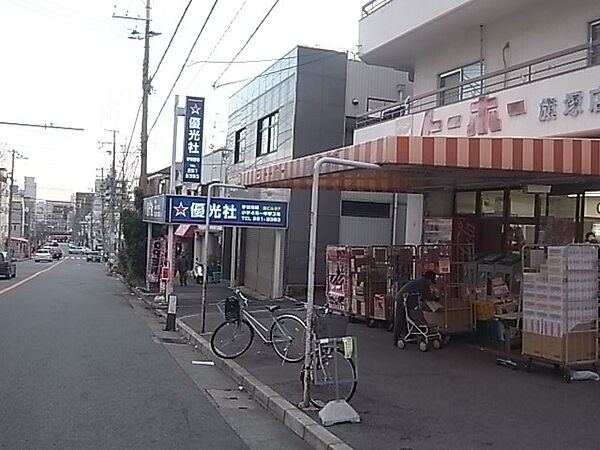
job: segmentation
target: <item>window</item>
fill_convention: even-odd
[[[359,201],[342,201],[341,212],[342,216],[360,217],[379,218],[390,218],[390,204],[388,203],[367,202]]]
[[[482,76],[484,72],[484,64],[477,62],[447,72],[439,76],[439,89],[450,88],[453,86],[457,86],[456,88],[447,90],[440,94],[439,99],[439,105],[441,106],[453,103],[481,95],[483,86],[482,81],[467,84],[460,87],[458,85],[463,82]]]
[[[465,214],[476,214],[477,193],[473,191],[469,192],[456,192],[455,197],[455,212],[460,215]]]
[[[490,216],[503,217],[504,213],[504,191],[483,191],[481,195],[481,214],[484,216]]]
[[[598,20],[589,24],[589,42],[590,48],[589,52],[590,64],[595,65],[600,64],[600,20]]]
[[[235,132],[234,162],[237,163],[244,162],[245,158],[246,142],[246,137],[247,131],[245,127]]]
[[[257,145],[257,156],[261,156],[277,151],[278,141],[279,112],[275,112],[259,120],[258,124]]]

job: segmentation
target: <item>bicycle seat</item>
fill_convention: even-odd
[[[269,312],[273,313],[273,312],[278,310],[282,307],[279,305],[269,305],[265,307]]]

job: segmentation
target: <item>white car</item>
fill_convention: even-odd
[[[34,261],[36,262],[40,262],[44,261],[48,262],[52,262],[52,253],[46,248],[40,248],[34,255]]]

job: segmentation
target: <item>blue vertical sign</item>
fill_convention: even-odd
[[[202,153],[204,114],[204,105],[205,99],[200,97],[186,97],[184,149],[183,158],[183,182],[201,182]]]

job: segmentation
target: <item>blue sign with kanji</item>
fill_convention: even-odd
[[[203,139],[204,111],[204,98],[198,97],[186,97],[185,116],[185,129],[183,159],[183,182],[201,182],[201,178]]]
[[[209,209],[210,224],[225,226],[271,228],[287,228],[288,214],[288,202],[225,198],[211,198],[211,203]],[[207,206],[207,199],[203,197],[179,196],[164,195],[144,199],[144,211],[154,209],[154,205],[158,204],[165,205],[164,214],[161,223],[182,224],[204,224],[206,220]],[[144,221],[156,222],[156,215],[144,214]],[[156,199],[161,197],[165,202]]]

